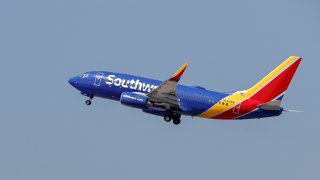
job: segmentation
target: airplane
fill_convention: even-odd
[[[281,102],[296,71],[302,59],[301,57],[291,56],[261,80],[249,89],[226,93],[211,91],[199,86],[187,86],[178,84],[188,65],[186,62],[175,74],[165,81],[161,81],[127,74],[104,71],[92,71],[84,73],[79,76],[72,77],[69,82],[72,86],[80,91],[82,95],[87,96],[89,99],[85,101],[85,105],[91,105],[92,99],[96,97],[119,101],[123,105],[139,109],[146,113],[163,117],[166,122],[172,121],[175,125],[180,124],[182,115],[203,118],[223,120],[233,120],[256,119],[278,116],[284,111],[289,111],[281,107]]]

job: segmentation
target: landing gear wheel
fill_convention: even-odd
[[[93,97],[95,96],[91,95],[90,94],[90,99],[86,100],[85,103],[87,105],[91,105]]]
[[[181,121],[180,118],[174,118],[173,120],[173,124],[178,125],[179,125]]]
[[[87,105],[91,105],[91,100],[86,100],[85,103]]]
[[[165,114],[164,119],[166,122],[170,122],[172,118],[168,115],[166,115]]]

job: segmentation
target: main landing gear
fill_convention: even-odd
[[[164,119],[166,122],[170,122],[172,119],[173,123],[173,124],[178,125],[180,124],[181,120],[180,121],[181,116],[180,114],[169,112],[171,113],[167,113],[164,117]]]
[[[93,97],[94,96],[90,96],[90,99],[86,100],[85,103],[85,104],[89,106],[90,105],[91,105]]]

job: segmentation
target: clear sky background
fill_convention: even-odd
[[[313,180],[320,179],[320,138],[319,93],[320,14],[318,1],[277,0],[259,1],[174,1],[170,0],[152,1],[84,1],[80,0],[32,1],[1,0],[0,5],[0,71],[1,75],[0,132],[0,180],[68,180],[72,179],[81,180],[127,179],[148,180],[178,179],[191,180],[197,179],[208,180],[216,179],[223,180],[257,180],[284,179],[299,180],[304,179]],[[190,65],[181,81],[182,84],[203,86],[215,91],[231,91],[249,88],[292,54],[302,56],[304,59],[283,101],[284,108],[304,110],[304,113],[285,113],[279,117],[256,120],[240,121],[218,121],[187,117],[183,117],[180,127],[164,122],[162,118],[142,113],[138,110],[125,107],[118,102],[95,98],[91,108],[83,104],[86,98],[68,84],[68,78],[92,70],[107,70],[144,76],[164,80],[174,73],[186,59]]]

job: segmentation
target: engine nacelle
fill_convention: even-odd
[[[152,106],[152,102],[151,104],[146,95],[130,92],[123,92],[120,99],[121,104],[131,107],[136,108],[143,109],[147,109],[147,108]]]

